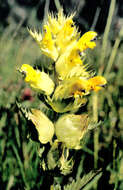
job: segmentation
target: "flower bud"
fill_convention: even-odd
[[[87,130],[88,124],[88,115],[86,114],[79,115],[71,114],[68,114],[61,116],[58,120],[55,125],[55,130],[57,138],[60,141],[58,142],[63,142],[67,148],[79,149],[80,147],[80,141],[83,137]]]
[[[32,122],[35,126],[38,132],[39,140],[41,143],[45,144],[51,141],[54,134],[54,127],[53,123],[49,120],[47,116],[39,110],[35,109],[31,109],[31,111],[28,116],[28,117]]]

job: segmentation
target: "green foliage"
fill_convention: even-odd
[[[85,175],[81,178],[79,178],[81,177],[77,178],[76,182],[74,179],[70,185],[65,186],[64,190],[70,190],[74,189],[78,190],[82,189],[85,190],[89,189],[93,186],[94,182],[95,184],[97,180],[98,181],[102,174],[101,173],[91,172]]]
[[[82,189],[84,190],[88,190],[92,187],[95,182],[96,184],[96,181],[98,181],[102,174],[101,172],[88,172],[90,173],[86,174],[81,178],[79,177],[75,180],[73,180],[70,184],[66,185],[65,185],[63,189],[66,190],[74,190],[72,189],[78,190]],[[51,190],[53,189],[54,190],[61,190],[61,186],[57,184],[57,185],[51,187]]]

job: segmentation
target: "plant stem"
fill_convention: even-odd
[[[113,170],[116,170],[116,159],[115,161],[116,157],[115,159],[116,153],[116,146],[117,148],[116,140],[114,140],[113,143]]]
[[[97,7],[95,15],[93,21],[92,25],[90,29],[91,30],[95,30],[96,25],[98,20],[101,9],[100,7]]]
[[[61,6],[59,0],[54,0],[57,10],[58,12],[61,8]]]
[[[99,74],[101,75],[103,71],[103,67],[102,66],[104,62],[106,54],[106,50],[108,41],[108,37],[110,29],[113,16],[113,15],[115,8],[116,0],[111,0],[111,4],[110,5],[108,17],[106,25],[103,39],[102,46],[101,55],[100,62],[100,66],[101,66],[99,70]]]
[[[99,136],[99,132],[97,129],[94,134],[94,168],[97,169],[98,165],[98,156],[99,144],[98,140]],[[94,122],[98,122],[98,98],[97,93],[94,93],[93,98],[93,118]]]
[[[44,16],[43,21],[45,24],[46,19],[47,21],[47,16],[48,14],[50,1],[48,0],[46,0],[44,11]]]
[[[20,167],[20,171],[23,179],[23,181],[25,185],[26,190],[29,190],[30,189],[28,184],[26,180],[25,174],[22,161],[21,160],[18,153],[17,149],[13,143],[12,147],[17,159],[19,167]]]
[[[120,39],[120,34],[116,39],[113,47],[111,55],[109,59],[105,73],[105,76],[107,76],[110,71],[113,64],[114,60],[116,56],[117,51],[120,43],[121,37]]]
[[[97,169],[98,167],[98,158],[99,144],[99,132],[97,129],[94,133],[94,169]],[[98,97],[97,93],[94,93],[92,98],[94,99],[92,99],[93,105],[93,121],[97,123],[98,121]],[[97,189],[97,185],[99,184],[96,184],[98,183],[94,184],[94,189],[96,190]]]

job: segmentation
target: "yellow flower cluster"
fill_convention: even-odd
[[[31,36],[35,39],[41,50],[41,52],[53,60],[55,64],[53,66],[53,73],[56,73],[52,80],[47,73],[35,69],[29,65],[23,64],[19,71],[25,75],[25,82],[29,83],[32,88],[38,91],[43,94],[45,100],[52,108],[56,112],[60,113],[64,113],[69,111],[76,112],[82,105],[86,103],[85,96],[89,94],[92,90],[96,92],[100,90],[105,86],[107,82],[105,78],[101,76],[97,76],[93,77],[93,73],[86,70],[87,66],[88,65],[84,65],[83,57],[86,53],[87,48],[93,49],[96,45],[95,41],[97,37],[97,33],[93,31],[89,31],[81,36],[73,20],[74,13],[66,18],[63,13],[61,9],[55,17],[52,13],[48,15],[48,19],[43,28],[43,32],[41,33],[28,29]],[[80,141],[87,130],[88,122],[87,115],[82,115],[68,114],[63,116],[57,121],[55,125],[41,112],[35,109],[29,115],[30,119],[34,124],[39,134],[39,139],[41,143],[45,143],[50,142],[54,134],[54,130],[59,141],[64,143],[67,147],[72,148],[78,148],[80,144]]]
[[[56,74],[55,79],[58,80],[54,81],[50,78],[48,74],[38,71],[40,70],[35,70],[30,66],[25,64],[21,67],[20,71],[25,74],[25,81],[30,83],[31,87],[39,91],[48,96],[53,94],[52,98],[50,97],[46,97],[47,103],[57,112],[65,112],[75,108],[75,110],[79,108],[84,102],[82,97],[88,94],[92,91],[98,91],[107,83],[105,77],[99,76],[93,77],[90,72],[86,70],[86,66],[83,62],[83,55],[85,55],[85,50],[88,48],[93,49],[96,45],[95,41],[97,37],[97,33],[93,31],[86,32],[85,34],[81,36],[77,28],[74,23],[73,18],[74,14],[67,17],[65,17],[61,9],[55,17],[52,13],[48,15],[48,19],[43,28],[43,34],[39,33],[35,31],[29,30],[29,32],[36,41],[40,47],[42,53],[51,58],[55,63],[54,69]],[[67,106],[63,104],[62,100],[70,98],[70,97],[74,97],[75,101]],[[54,87],[56,83],[56,89]]]
[[[93,31],[90,31],[86,33],[81,37],[72,19],[73,19],[74,14],[71,15],[67,17],[64,16],[63,11],[64,10],[60,10],[57,16],[55,16],[51,14],[48,15],[48,19],[47,23],[43,26],[43,34],[30,30],[29,31],[32,36],[36,41],[40,47],[42,53],[46,55],[55,61],[55,68],[58,75],[60,80],[62,80],[69,76],[73,67],[75,67],[79,65],[83,65],[82,57],[86,49],[89,48],[93,49],[96,45],[95,40],[97,36],[97,33]],[[81,67],[81,70],[82,74],[87,74],[85,69],[83,68],[85,67]]]

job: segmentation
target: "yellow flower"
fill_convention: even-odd
[[[59,56],[65,52],[66,52],[66,48],[70,47],[70,49],[72,45],[75,41],[76,42],[77,39],[79,34],[78,35],[77,30],[72,19],[70,18],[66,19],[66,20],[59,33],[57,34],[56,39],[56,45],[59,51]]]
[[[80,51],[81,52],[85,51],[87,48],[93,49],[96,45],[95,41],[97,38],[97,33],[93,31],[88,31],[90,32],[86,32],[78,41],[76,45],[76,46]]]
[[[106,79],[104,77],[100,76],[95,76],[97,77],[90,78],[88,81],[88,88],[89,90],[93,90],[97,92],[98,91],[102,89],[102,87],[104,87],[107,83]]]
[[[41,42],[40,47],[42,51],[42,53],[43,53],[54,60],[55,62],[58,56],[58,52],[56,47],[55,46],[55,41],[53,39],[51,31],[48,25],[44,25],[43,28],[43,33],[44,31],[43,37]]]
[[[52,138],[54,134],[54,126],[52,122],[48,119],[46,115],[39,110],[35,109],[31,109],[31,112],[28,113],[28,119],[32,121],[32,122],[35,126],[38,133],[39,141],[44,144],[45,144],[52,141]]]
[[[36,41],[40,48],[42,52],[42,53],[51,58],[55,61],[57,59],[58,55],[58,53],[54,43],[55,43],[52,37],[52,34],[48,25],[44,25],[43,28],[43,36],[41,33],[37,33],[35,30],[34,32],[30,29],[28,29],[28,30],[30,34]]]
[[[64,80],[60,83],[61,84],[57,86],[53,96],[54,101],[55,100],[59,100],[66,99],[72,97],[73,97],[78,94],[78,95],[82,96],[86,93],[87,93],[86,91],[88,87],[88,83],[87,80],[84,79],[79,77],[73,77],[66,80]]]
[[[63,142],[67,148],[78,149],[80,148],[80,141],[83,137],[86,132],[87,132],[88,122],[88,116],[87,114],[77,115],[71,114],[68,114],[61,116],[58,120],[55,125],[55,131],[57,138],[59,142]]]
[[[91,91],[95,91],[96,92],[100,90],[105,86],[107,82],[105,78],[101,76],[91,77],[93,78],[88,79],[87,80],[86,75],[85,73],[85,77],[80,77],[78,76],[69,78],[62,81],[60,83],[56,88],[52,97],[53,98],[48,97],[45,99],[46,101],[52,108],[55,112],[62,113],[66,112],[71,111],[75,113],[82,105],[86,103],[86,99],[85,96],[89,94]],[[64,100],[66,100],[67,98],[68,102]],[[69,99],[72,98],[74,99]],[[72,101],[69,101],[70,100]]]
[[[82,97],[90,93],[91,90],[92,92],[92,90],[97,92],[97,91],[101,90],[101,88],[105,86],[107,82],[105,78],[101,76],[98,76],[88,79],[80,77],[72,77],[62,81],[56,88],[55,93],[54,91],[53,99],[57,101],[58,100],[66,99],[72,97],[76,98],[77,97],[79,96]]]
[[[79,53],[81,53],[77,50],[73,49],[73,46],[72,43],[70,48],[66,48],[66,52],[61,55],[57,61],[55,65],[56,71],[58,73],[59,77],[59,79],[63,80],[68,77],[71,71],[74,67],[78,65],[82,65],[83,62],[82,61],[81,57]]]
[[[52,34],[57,41],[58,35],[61,38],[60,36],[64,36],[65,37],[70,38],[70,37],[70,35],[72,35],[71,38],[72,36],[73,38],[74,33],[73,33],[75,28],[73,20],[72,20],[74,16],[74,14],[69,15],[71,16],[66,17],[63,13],[63,9],[60,9],[60,10],[56,16],[52,14],[49,13],[48,15],[48,19],[47,24],[49,26],[52,33]],[[64,39],[64,41],[65,43],[65,40],[69,40],[68,39]],[[59,39],[62,40],[63,43],[63,39]]]
[[[55,61],[61,53],[65,50],[64,48],[70,44],[78,35],[77,30],[75,27],[72,19],[74,15],[72,15],[66,18],[63,14],[63,10],[60,10],[57,16],[58,17],[56,17],[51,14],[48,15],[48,19],[47,23],[43,26],[43,35],[40,33],[35,32],[37,31],[28,30],[30,34],[36,41],[40,47],[41,51],[46,55],[51,58]]]
[[[60,79],[64,80],[64,78],[66,78],[74,67],[78,65],[82,65],[83,63],[82,59],[82,55],[84,55],[83,51],[84,52],[87,48],[89,48],[93,49],[96,45],[95,40],[97,36],[97,33],[92,31],[90,31],[86,33],[77,41],[78,40],[71,42],[71,44],[67,47],[66,47],[65,51],[58,59],[55,66],[56,66],[56,70],[58,74]]]
[[[38,70],[33,69],[33,67],[31,67],[31,66],[27,64],[23,64],[20,70],[20,72],[22,72],[25,76],[25,82],[29,83],[32,88],[43,93],[47,95],[49,95],[53,92],[54,88],[54,83],[50,77],[45,72],[41,72]]]
[[[86,70],[86,66],[84,66],[83,61],[83,57],[85,54],[85,50],[89,48],[92,49],[96,46],[95,40],[97,39],[97,33],[93,31],[89,31],[84,34],[80,37],[80,34],[73,21],[73,18],[74,14],[72,14],[68,17],[64,16],[62,8],[55,17],[52,13],[48,15],[48,19],[43,28],[44,33],[43,34],[39,34],[34,31],[34,34],[31,30],[30,33],[33,37],[38,43],[43,53],[51,58],[55,61],[55,69],[59,80],[63,81],[56,88],[55,92],[53,96],[53,102],[55,99],[55,101],[69,98],[70,97],[78,97],[78,96],[82,97],[83,95],[87,95],[91,90],[96,91],[101,90],[102,86],[106,84],[106,80],[102,77],[101,76],[95,77],[92,78],[92,74]]]
[[[63,12],[63,9],[59,9],[61,10],[59,11],[57,16],[54,15],[50,13],[48,15],[48,22],[47,23],[49,26],[53,35],[56,36],[60,31],[63,25],[64,25],[65,19]]]
[[[63,14],[63,10],[61,9],[58,13],[57,15],[50,14],[48,15],[48,19],[44,26],[43,27],[43,34],[39,33],[38,34],[35,30],[34,32],[30,30],[29,31],[31,35],[36,41],[40,47],[42,53],[49,57],[55,61],[55,68],[58,75],[59,79],[64,80],[70,73],[73,68],[78,65],[82,65],[83,64],[82,57],[84,51],[88,48],[89,48],[93,49],[96,45],[95,40],[97,36],[97,33],[93,31],[86,32],[81,38],[77,28],[75,25],[73,20],[74,14],[71,14],[71,15],[67,17]]]

